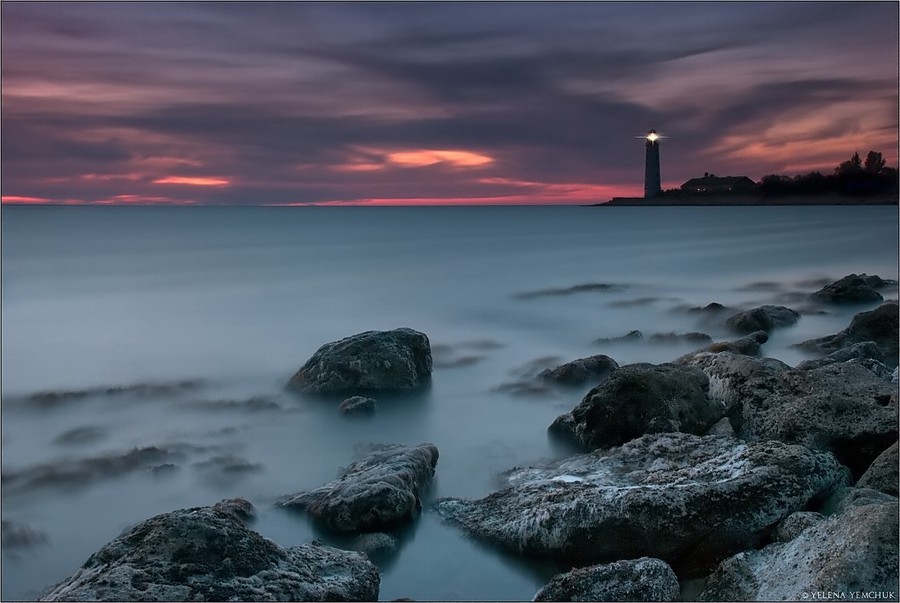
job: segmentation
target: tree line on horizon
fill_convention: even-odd
[[[759,184],[759,192],[765,195],[819,195],[831,193],[865,196],[891,192],[896,193],[898,188],[898,169],[887,166],[881,152],[869,151],[864,161],[857,152],[848,160],[837,165],[831,174],[826,174],[816,171],[794,176],[772,174],[763,176]]]

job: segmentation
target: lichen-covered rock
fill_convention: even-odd
[[[549,429],[552,433],[570,438],[588,449],[615,446],[648,433],[675,432],[702,434],[722,417],[723,406],[707,397],[708,379],[700,370],[668,364],[657,365],[645,364],[633,364],[614,370],[606,380],[586,394],[581,403],[570,412],[556,419]]]
[[[647,556],[665,560],[682,578],[701,575],[726,556],[759,544],[774,524],[846,482],[846,470],[829,454],[776,442],[744,443],[732,438],[672,433],[647,435],[615,449],[578,455],[542,466],[515,469],[506,474],[507,487],[479,500],[443,499],[437,502],[438,513],[480,539],[517,554],[583,565]]]
[[[812,370],[796,370],[774,359],[758,359],[726,353],[697,355],[690,364],[702,369],[709,378],[709,396],[721,401],[739,437],[752,440],[772,439],[832,452],[859,477],[879,454],[897,439],[897,406],[894,386],[858,360],[831,364]]]
[[[825,518],[821,513],[808,511],[799,511],[790,515],[777,525],[773,531],[772,538],[778,542],[788,542],[795,538],[808,528],[816,524]]]
[[[371,414],[377,409],[377,402],[375,399],[361,396],[353,396],[342,401],[338,408],[339,412],[346,415],[354,415]]]
[[[872,285],[878,282],[867,280],[867,275],[850,274],[837,281],[822,288],[811,295],[812,299],[816,301],[832,303],[863,303],[883,300],[882,296]]]
[[[618,368],[618,364],[611,357],[601,354],[575,360],[564,364],[552,369],[545,369],[538,374],[538,378],[566,385],[580,385],[592,379],[595,383],[604,379],[613,371]]]
[[[42,600],[159,601],[262,601],[291,600],[295,601],[378,600],[380,579],[376,568],[363,554],[339,550],[316,543],[283,548],[246,527],[241,519],[249,510],[244,501],[175,511],[156,516],[141,523],[104,546],[91,556],[76,573],[51,589]]]
[[[760,550],[744,551],[722,562],[708,580],[699,600],[718,601],[763,601],[798,600],[809,598],[812,593],[838,593],[833,599],[842,600],[854,599],[851,593],[868,592],[881,592],[886,594],[875,598],[882,600],[896,600],[898,589],[898,506],[896,502],[885,504],[874,504],[850,508],[844,513],[830,517],[816,523],[788,542],[771,544]]]
[[[535,594],[534,601],[675,601],[680,592],[678,579],[670,566],[661,560],[645,557],[638,559],[617,561],[613,563],[573,569],[572,571],[556,575]]]
[[[312,491],[291,495],[278,502],[282,506],[300,508],[329,528],[340,532],[379,531],[391,528],[401,522],[415,517],[421,507],[420,498],[422,493],[432,482],[438,458],[438,450],[433,444],[423,444],[416,446],[387,445],[349,466],[340,478]]]
[[[785,306],[764,305],[753,309],[741,312],[730,317],[726,321],[726,325],[738,333],[748,335],[757,331],[771,332],[773,329],[794,325],[798,320],[801,314]]]
[[[891,368],[897,367],[898,361],[898,324],[900,324],[900,314],[897,303],[886,303],[873,310],[856,314],[847,328],[836,334],[801,342],[798,347],[809,350],[824,353],[829,353],[849,347],[856,343],[873,342],[878,345],[884,357],[884,363]]]
[[[377,391],[400,391],[417,389],[429,383],[432,371],[432,359],[429,339],[425,334],[408,328],[400,328],[389,331],[367,331],[321,346],[290,380],[287,387],[300,391],[314,393],[337,393]]]
[[[900,466],[900,457],[898,457],[898,443],[896,442],[880,454],[872,463],[859,479],[856,485],[861,488],[871,488],[898,497],[898,466]]]

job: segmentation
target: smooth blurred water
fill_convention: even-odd
[[[267,208],[2,208],[2,466],[4,477],[87,458],[120,458],[132,448],[152,446],[178,453],[173,471],[89,469],[73,484],[50,478],[27,488],[4,479],[2,517],[46,534],[47,540],[29,548],[3,548],[2,599],[29,598],[73,572],[95,550],[133,524],[161,512],[244,495],[260,512],[254,528],[284,546],[322,537],[304,517],[272,507],[278,496],[322,485],[374,443],[435,443],[441,452],[432,496],[479,497],[495,489],[498,471],[568,453],[547,440],[546,428],[558,414],[569,411],[592,385],[530,397],[500,388],[531,371],[595,353],[607,353],[620,363],[669,361],[693,347],[649,342],[652,333],[703,331],[717,340],[735,338],[721,324],[686,310],[716,301],[735,308],[780,303],[804,313],[797,326],[774,332],[763,353],[794,364],[806,357],[790,345],[843,329],[854,313],[875,305],[831,308],[821,315],[803,299],[823,283],[856,271],[897,279],[898,216],[896,207],[783,207]],[[360,331],[403,326],[426,332],[436,350],[433,384],[426,392],[394,399],[384,397],[375,416],[355,421],[339,415],[335,403],[286,393],[283,383],[322,344]],[[422,517],[402,532],[400,553],[382,563],[382,599],[529,599],[556,568],[531,564],[484,548],[442,522],[427,506]],[[33,393],[182,382],[195,381],[195,387],[171,393],[98,393],[43,406],[22,402]],[[612,290],[522,297],[518,294],[602,283],[619,286]],[[643,342],[598,346],[596,338],[621,336],[635,328],[644,332]],[[77,427],[87,436],[58,439]],[[255,396],[270,406],[242,404]]]

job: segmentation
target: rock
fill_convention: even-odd
[[[376,601],[378,596],[380,579],[376,568],[363,554],[339,550],[316,543],[283,548],[246,527],[239,517],[248,511],[244,501],[175,511],[158,515],[141,523],[104,546],[90,557],[73,575],[51,589],[42,600],[180,601],[279,600],[308,601],[345,600]]]
[[[618,368],[618,364],[611,357],[604,355],[596,355],[578,359],[552,369],[545,369],[538,374],[538,378],[566,385],[580,385],[590,380],[598,382],[604,379],[613,371]]]
[[[811,295],[812,299],[819,302],[836,303],[863,303],[883,300],[883,298],[869,282],[876,282],[867,280],[867,275],[850,274],[839,280],[822,288]]]
[[[339,411],[344,415],[371,414],[377,409],[377,403],[375,399],[361,396],[354,396],[343,400],[339,406]]]
[[[300,508],[330,529],[343,532],[378,531],[390,528],[403,521],[415,517],[421,507],[420,496],[432,482],[438,457],[438,450],[433,444],[421,444],[417,446],[392,445],[383,447],[364,458],[351,464],[339,479],[310,492],[294,494],[284,498],[279,504],[283,506]]]
[[[612,343],[635,342],[643,339],[643,333],[639,330],[633,330],[625,335],[611,338],[599,338],[594,341],[595,344],[608,344]]]
[[[861,488],[871,488],[898,497],[898,466],[900,466],[900,457],[898,457],[898,443],[896,442],[877,457],[859,479],[856,485]]]
[[[648,433],[675,432],[702,434],[723,416],[722,404],[710,400],[707,395],[708,380],[701,370],[669,364],[656,365],[646,364],[631,364],[613,371],[605,381],[587,393],[580,404],[569,413],[557,418],[549,428],[550,432],[571,439],[587,449],[615,446]]]
[[[768,333],[777,328],[795,325],[801,315],[797,312],[784,306],[764,305],[759,307],[733,315],[726,320],[726,325],[738,333],[748,335],[757,331],[763,331]]]
[[[892,503],[897,501],[897,497],[869,488],[844,486],[835,490],[825,501],[822,505],[821,510],[824,515],[836,515],[844,512],[854,507],[865,506],[875,504]]]
[[[806,341],[797,345],[802,348],[813,351],[828,353],[850,347],[855,343],[872,342],[878,345],[884,356],[884,363],[892,369],[898,366],[898,324],[898,303],[888,302],[873,310],[859,313],[852,319],[850,325],[842,331],[836,334]]]
[[[777,525],[773,531],[773,539],[778,542],[789,542],[795,538],[808,528],[816,524],[825,518],[821,513],[808,511],[799,511],[790,515]]]
[[[429,339],[425,334],[408,328],[400,328],[390,331],[368,331],[323,345],[298,371],[289,381],[288,388],[311,393],[333,393],[379,391],[397,391],[417,389],[429,383],[432,371],[432,360]]]
[[[865,342],[855,343],[848,347],[839,349],[825,357],[817,359],[804,361],[798,364],[796,368],[800,370],[810,370],[838,362],[844,362],[853,359],[872,359],[884,363],[885,359],[884,355],[879,346],[870,340]]]
[[[725,311],[730,309],[720,303],[716,302],[712,302],[703,307],[694,307],[687,310],[692,313],[697,313],[718,314]]]
[[[660,558],[671,565],[681,578],[701,576],[720,560],[740,550],[760,544],[772,526],[846,481],[846,471],[831,455],[777,442],[744,443],[732,438],[671,433],[647,435],[615,449],[578,455],[541,466],[512,470],[505,476],[508,486],[479,500],[443,499],[436,502],[439,514],[479,539],[517,554],[579,565],[585,565],[646,556]]]
[[[718,421],[703,435],[724,436],[733,437],[736,435],[733,427],[728,417],[723,417]]]
[[[841,515],[830,517],[813,525],[789,542],[772,544],[758,551],[744,551],[724,561],[709,578],[700,599],[711,601],[768,601],[808,599],[813,593],[837,593],[833,599],[853,599],[853,593],[885,593],[871,598],[883,600],[896,599],[898,590],[898,506],[895,502],[851,508]]]
[[[882,451],[896,441],[898,431],[896,398],[892,398],[895,387],[857,360],[830,364],[814,370],[796,370],[774,359],[758,359],[726,353],[698,355],[689,363],[701,369],[709,378],[709,397],[721,401],[739,437],[751,440],[770,439],[799,444],[815,449],[832,451],[858,477]]]
[[[890,287],[895,288],[898,286],[898,281],[890,279],[883,279],[877,275],[867,275],[863,272],[862,276],[868,285],[875,289],[881,289]]]
[[[678,580],[671,567],[662,560],[643,557],[639,559],[617,561],[613,563],[573,569],[569,572],[556,575],[534,596],[533,601],[674,601],[679,596],[680,590]]]
[[[364,553],[371,558],[378,558],[386,556],[396,552],[399,546],[399,541],[392,535],[380,532],[362,534],[354,540],[353,549]]]
[[[729,352],[751,356],[756,356],[760,354],[761,345],[768,341],[768,334],[764,331],[759,330],[749,334],[746,336],[736,340],[712,343],[701,351],[720,352]]]
[[[670,332],[668,333],[658,333],[651,335],[650,340],[659,343],[690,343],[699,344],[712,342],[712,338],[708,334],[697,332],[690,332],[681,334]]]

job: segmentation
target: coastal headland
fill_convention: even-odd
[[[615,197],[604,203],[593,204],[592,206],[786,206],[801,205],[805,206],[822,205],[898,205],[898,192],[866,196],[853,196],[837,194],[819,195],[796,195],[774,196],[759,194],[678,194],[670,195],[664,194],[652,197]]]

